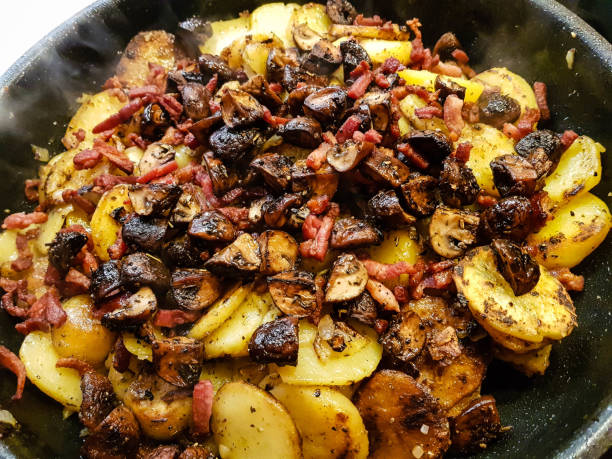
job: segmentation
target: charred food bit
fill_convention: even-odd
[[[366,50],[353,39],[343,41],[340,45],[340,50],[342,55],[342,59],[344,78],[345,83],[349,84],[352,80],[350,74],[362,61],[367,63],[372,68],[372,61]]]
[[[223,275],[240,275],[242,276],[256,273],[259,269],[261,264],[261,258],[258,244],[249,233],[244,233],[237,238],[234,242],[218,252],[205,263],[205,267],[211,271]]]
[[[302,64],[302,68],[313,73],[321,75],[328,75],[334,72],[342,62],[342,55],[340,49],[327,40],[318,40],[311,49],[309,53],[305,56]]]
[[[453,59],[452,52],[457,49],[461,49],[462,47],[458,39],[454,33],[450,32],[446,32],[439,38],[434,47],[432,54],[435,55],[439,55],[441,60],[448,60]]]
[[[438,180],[431,176],[416,173],[411,175],[407,181],[401,185],[401,194],[409,210],[415,214],[423,217],[430,215],[434,212],[438,202],[436,197],[435,192],[438,187]]]
[[[278,198],[267,201],[262,208],[264,216],[264,220],[267,225],[273,228],[279,228],[284,226],[288,222],[290,209],[300,206],[303,201],[301,195],[293,193],[287,193]]]
[[[338,219],[334,224],[330,241],[330,247],[337,249],[349,249],[367,245],[379,244],[382,240],[382,233],[376,228],[365,221],[356,219],[352,217]]]
[[[289,65],[286,65],[283,70],[282,85],[290,92],[294,90],[299,86],[304,84],[309,85],[313,85],[321,87],[326,86],[329,82],[327,76],[317,75],[305,70],[305,69]]]
[[[368,210],[371,215],[382,222],[391,227],[411,225],[416,222],[416,218],[405,212],[400,203],[398,196],[394,190],[389,190],[385,191],[380,191],[368,201]]]
[[[170,273],[164,264],[155,257],[140,252],[128,255],[121,260],[121,265],[120,278],[122,284],[130,287],[137,288],[147,286],[157,293],[165,293],[168,289],[170,285]]]
[[[432,163],[439,163],[451,153],[452,149],[451,144],[444,134],[437,131],[426,130],[422,131],[414,131],[406,140],[409,145],[418,153],[424,157],[428,161]]]
[[[87,235],[76,231],[59,231],[49,246],[48,255],[50,264],[54,267],[61,273],[66,273],[70,268],[74,259],[88,241]]]
[[[123,405],[119,405],[109,413],[107,417],[91,431],[85,440],[81,453],[84,457],[94,459],[101,458],[130,457],[136,449],[138,445],[140,437],[140,430],[138,422],[130,409]]]
[[[134,215],[126,221],[122,227],[122,237],[124,242],[130,247],[151,253],[156,253],[160,251],[164,239],[168,228],[168,221],[163,218],[158,218],[142,217],[138,215]]]
[[[245,91],[239,90],[227,89],[223,95],[221,100],[223,121],[230,128],[234,128],[243,127],[252,124],[262,118],[264,114],[264,107],[255,98]]]
[[[200,255],[200,251],[188,235],[184,234],[169,241],[164,243],[162,246],[162,259],[168,266],[185,267],[193,267],[198,265],[203,261]]]
[[[144,287],[140,289],[128,299],[125,305],[111,312],[106,313],[102,319],[102,324],[107,328],[113,330],[133,329],[139,326],[148,320],[157,309],[157,300],[153,291],[148,287]]]
[[[495,255],[498,270],[511,287],[516,296],[522,295],[529,292],[535,287],[539,280],[540,274],[540,269],[538,264],[529,254],[522,252],[521,248],[516,244],[508,240],[500,239],[494,239],[491,246]]]
[[[299,271],[288,271],[267,278],[270,293],[275,304],[283,313],[297,317],[306,317],[310,316],[317,310],[316,287],[314,280],[314,276],[310,273]]]
[[[360,296],[348,302],[348,316],[366,325],[373,326],[378,318],[378,312],[376,304],[368,292],[364,291]]]
[[[138,184],[130,186],[128,193],[130,200],[135,212],[139,215],[144,216],[168,216],[170,212],[176,203],[181,193],[181,188],[175,185],[155,184],[150,184],[142,185]]]
[[[510,196],[500,200],[492,206],[487,208],[481,215],[481,233],[486,239],[505,238],[518,242],[524,240],[527,235],[531,232],[532,224],[532,207],[529,199],[521,196]]]
[[[490,165],[493,175],[495,186],[502,197],[513,195],[531,196],[536,191],[538,175],[533,165],[526,159],[518,155],[508,154],[496,158],[491,161]]]
[[[291,167],[293,163],[287,156],[274,153],[266,153],[255,158],[250,164],[250,168],[262,176],[267,185],[273,190],[277,192],[283,191],[289,187],[291,179]]]
[[[261,137],[261,133],[257,128],[232,129],[227,126],[224,126],[211,134],[209,141],[210,147],[219,158],[226,162],[231,163],[239,160],[260,143],[264,140]]]
[[[323,125],[327,126],[336,122],[339,116],[347,108],[347,96],[345,91],[338,87],[329,87],[318,90],[306,97],[304,101],[303,108],[305,114],[317,120]]]
[[[120,292],[122,285],[120,274],[120,269],[117,261],[109,261],[99,266],[97,270],[92,273],[90,291],[95,302],[99,302]]]
[[[378,148],[362,162],[361,170],[375,181],[383,185],[396,188],[400,186],[403,182],[407,181],[411,173],[410,169],[401,161]]]
[[[286,271],[292,271],[295,267],[298,255],[298,245],[296,241],[292,236],[285,232],[276,230],[266,230],[258,238],[262,262],[261,263],[260,272],[264,274],[274,274]]]
[[[325,296],[325,301],[333,303],[348,301],[356,298],[364,292],[368,278],[368,274],[364,265],[352,254],[344,253],[337,258],[333,265],[331,274],[327,284]]]
[[[442,169],[440,173],[440,195],[445,204],[449,206],[458,208],[473,203],[477,198],[480,188],[472,171],[468,166],[455,158],[451,157],[447,157],[443,162]]]
[[[199,311],[213,304],[222,293],[221,283],[219,279],[207,270],[203,269],[179,269],[172,272],[171,289],[170,294],[172,300],[179,308],[190,311]]]
[[[516,100],[509,96],[500,94],[499,91],[483,91],[477,102],[479,111],[479,121],[490,125],[500,130],[505,123],[514,123],[519,117],[521,113],[521,109],[519,104]]]
[[[462,255],[469,246],[475,244],[477,239],[479,220],[478,215],[472,212],[454,209],[444,206],[439,206],[433,214],[429,227],[430,242],[433,249],[437,254],[446,258],[454,258]]]
[[[181,336],[171,338],[165,338],[156,340],[152,342],[153,358],[153,362],[157,375],[166,381],[178,387],[191,387],[198,381],[202,367],[202,363],[204,356],[204,344],[197,340]]]
[[[151,103],[146,106],[143,111],[140,123],[140,133],[142,137],[153,141],[160,139],[171,124],[171,119],[167,112],[157,103]]]
[[[526,158],[537,149],[542,149],[553,163],[558,160],[561,153],[561,142],[558,136],[554,132],[544,129],[542,130],[537,130],[523,137],[515,146],[515,151],[521,156]]]
[[[316,148],[322,141],[322,131],[320,123],[314,119],[309,117],[297,117],[292,119],[279,129],[279,133],[283,138],[284,141],[304,148]]]
[[[452,441],[452,450],[457,452],[466,453],[472,453],[481,451],[503,431],[498,411],[496,407],[495,399],[491,396],[483,396],[471,402],[458,416],[453,419],[451,431]]]
[[[366,141],[356,142],[351,139],[333,146],[327,153],[327,161],[337,172],[346,172],[358,166],[361,161],[375,150],[374,144]]]
[[[188,234],[193,237],[199,238],[208,241],[217,241],[228,242],[233,240],[236,236],[236,232],[234,226],[225,215],[218,211],[206,211],[194,218],[189,225]]]
[[[248,347],[249,355],[254,362],[267,363],[274,363],[281,366],[286,365],[291,365],[295,366],[297,363],[299,342],[298,335],[298,318],[294,316],[286,316],[263,324],[255,331],[250,340]]]
[[[427,338],[426,328],[421,324],[420,316],[409,310],[404,310],[393,318],[386,333],[382,335],[380,341],[383,346],[384,351],[394,360],[405,363],[416,357],[421,351]]]

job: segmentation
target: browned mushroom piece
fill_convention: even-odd
[[[477,242],[478,230],[480,219],[478,215],[469,211],[464,211],[447,207],[442,205],[437,208],[432,217],[429,227],[429,233],[431,245],[434,251],[439,255],[446,258],[454,258],[463,254],[467,248]]]
[[[357,219],[352,217],[338,219],[334,224],[330,241],[330,247],[337,249],[349,249],[368,245],[377,244],[382,241],[382,233],[375,227],[366,221]]]
[[[236,186],[238,182],[238,177],[235,169],[227,166],[218,158],[217,158],[209,152],[203,155],[203,163],[205,166],[212,183],[214,193],[220,195],[228,191]]]
[[[173,225],[184,225],[188,224],[198,215],[202,213],[202,204],[205,200],[202,189],[190,183],[183,185],[182,192],[172,213],[170,220]]]
[[[218,211],[205,211],[193,219],[189,225],[188,233],[190,236],[209,241],[232,241],[236,236],[236,231],[234,226],[225,215]]]
[[[204,446],[199,444],[196,444],[186,447],[177,459],[216,459],[217,456],[210,451]]]
[[[264,114],[264,107],[255,98],[245,91],[232,89],[226,89],[221,98],[222,113],[223,119],[226,125],[231,128],[243,127],[252,124],[262,118]]]
[[[497,90],[492,91],[484,90],[477,102],[479,113],[479,121],[490,125],[496,128],[501,129],[505,123],[513,123],[518,119],[521,113],[521,109],[519,104],[516,100],[509,96],[503,95]]]
[[[465,164],[453,157],[447,157],[443,162],[439,180],[440,195],[445,204],[449,206],[458,208],[473,203],[477,197],[480,189],[472,170]]]
[[[118,400],[110,380],[105,376],[92,370],[86,371],[81,376],[80,386],[82,394],[82,401],[79,412],[79,421],[86,427],[91,430],[95,429],[111,412],[117,404]]]
[[[157,294],[161,294],[168,290],[170,283],[170,274],[167,268],[161,261],[154,257],[141,252],[137,252],[126,256],[121,260],[121,266],[120,275],[121,283],[132,288],[150,287]]]
[[[77,231],[63,231],[57,233],[49,246],[48,255],[49,263],[61,273],[65,274],[70,268],[75,258],[88,241],[88,237],[87,235]]]
[[[155,294],[148,286],[141,288],[129,298],[124,306],[107,313],[102,318],[102,324],[107,328],[114,330],[135,329],[152,317],[153,313],[157,310],[157,300]]]
[[[452,52],[457,49],[461,49],[462,47],[458,39],[454,33],[450,32],[446,32],[439,38],[434,46],[432,54],[435,55],[439,55],[441,60],[446,60],[453,59]]]
[[[232,129],[224,125],[210,135],[208,141],[213,152],[222,160],[230,164],[240,160],[249,152],[256,147],[264,142],[263,136],[260,130],[254,127],[239,129]]]
[[[419,316],[410,310],[404,310],[395,316],[392,320],[385,334],[381,336],[380,341],[386,354],[391,357],[392,360],[404,363],[413,359],[420,353],[424,346],[427,339],[427,334],[425,328],[421,323]]]
[[[265,202],[262,208],[263,216],[265,222],[269,227],[276,228],[280,228],[286,225],[289,220],[291,209],[298,207],[302,204],[303,200],[301,195],[293,193],[287,193],[275,199],[272,199]]]
[[[268,81],[281,83],[283,80],[285,67],[287,65],[296,67],[298,66],[297,53],[291,53],[290,50],[282,50],[278,48],[272,48],[269,53],[266,62],[266,76]]]
[[[417,221],[415,217],[405,212],[401,205],[395,190],[389,190],[385,191],[380,191],[368,201],[368,210],[371,215],[382,222],[391,227],[406,226],[414,224]]]
[[[317,32],[311,28],[305,23],[303,23],[293,27],[293,38],[299,49],[303,51],[311,51],[314,47],[323,37]],[[312,71],[315,73],[319,73],[307,67],[303,67],[308,71]]]
[[[338,24],[352,24],[358,14],[354,6],[347,0],[328,0],[326,4],[326,10],[327,14],[331,19],[333,23]]]
[[[522,241],[532,231],[532,207],[529,199],[521,196],[510,196],[500,200],[492,206],[484,210],[481,215],[481,233],[485,238],[490,240],[495,238],[510,239],[514,241]]]
[[[346,91],[338,87],[327,87],[318,90],[304,98],[303,109],[305,114],[319,121],[321,124],[326,126],[336,122],[339,116],[347,108],[347,96]]]
[[[562,152],[561,142],[558,136],[554,132],[544,129],[542,130],[537,130],[527,135],[517,142],[515,146],[515,151],[520,155],[525,158],[538,149],[542,149],[544,151],[551,161],[556,162],[559,158]]]
[[[182,387],[190,387],[197,383],[202,369],[202,362],[204,359],[204,343],[195,339],[184,336],[176,336],[172,338],[155,339],[151,344],[153,351],[153,365],[158,376],[164,380],[175,386]]]
[[[436,195],[436,191],[438,187],[438,180],[431,176],[413,173],[407,181],[401,185],[401,195],[408,209],[413,213],[420,216],[426,216],[430,215],[434,212],[438,202]]]
[[[267,278],[268,285],[270,294],[275,304],[283,313],[297,317],[307,317],[313,315],[317,310],[316,287],[312,273],[297,271],[288,271]]]
[[[298,160],[292,167],[291,171],[292,183],[292,191],[297,193],[304,192],[311,194],[320,196],[325,195],[331,199],[337,191],[339,180],[339,174],[329,164],[325,164],[315,172],[308,167],[305,160]]]
[[[276,230],[266,230],[259,236],[258,241],[262,261],[260,268],[260,272],[264,274],[274,274],[294,270],[298,256],[298,245],[296,241],[292,236],[285,232]]]
[[[334,145],[327,153],[327,161],[337,172],[345,172],[357,167],[362,160],[374,152],[375,146],[373,143],[365,141],[356,142],[350,139],[343,143]]]
[[[538,182],[536,185],[536,189],[540,188],[543,184],[541,181],[541,179],[549,175],[553,171],[555,164],[548,156],[543,149],[537,148],[529,154],[526,158],[528,162],[532,165],[535,170],[537,177]]]
[[[461,354],[461,350],[456,331],[451,325],[444,328],[435,328],[431,333],[427,344],[427,348],[430,356],[433,361],[438,362],[443,366],[447,366],[451,364],[453,360]]]
[[[358,297],[364,292],[368,278],[368,274],[364,265],[353,254],[347,253],[342,253],[334,262],[326,288],[325,295],[325,301],[332,303],[342,302],[352,300]]]
[[[511,287],[515,295],[524,295],[533,289],[538,282],[540,277],[540,269],[538,264],[529,254],[522,252],[521,248],[516,244],[508,240],[500,239],[496,239],[492,241],[491,246],[495,255],[498,270]]]
[[[309,117],[296,117],[289,121],[279,129],[278,133],[282,136],[284,141],[305,148],[316,148],[322,141],[322,131],[320,123],[314,119]]]
[[[141,175],[145,175],[152,170],[161,166],[173,160],[175,156],[175,151],[172,146],[164,144],[153,143],[148,146],[140,160],[138,165],[138,169]]]
[[[501,196],[505,197],[511,195],[515,195],[530,196],[536,191],[538,175],[534,166],[526,159],[519,155],[507,154],[498,157],[490,162],[490,167],[492,171],[495,185]]]
[[[347,311],[348,316],[366,325],[373,326],[378,318],[378,309],[371,295],[365,290],[360,296],[347,303],[348,313]]]
[[[368,92],[355,102],[355,105],[364,105],[368,106],[373,129],[384,133],[387,129],[391,120],[391,94],[388,92]]]
[[[355,404],[363,419],[370,441],[370,457],[377,459],[408,457],[441,457],[450,445],[450,434],[448,421],[427,389],[403,372],[391,370],[382,370],[377,372],[363,385],[355,395]]]
[[[109,458],[119,458],[132,456],[138,446],[140,437],[140,431],[139,424],[131,410],[124,405],[120,405],[112,410],[104,420],[94,428],[86,438],[80,453],[87,459]]]
[[[123,225],[121,231],[123,240],[129,248],[143,251],[151,253],[157,253],[161,249],[162,243],[167,233],[168,225],[167,219],[163,218],[156,218],[144,217],[137,215],[133,215]]]
[[[327,40],[318,40],[310,50],[310,51],[304,58],[302,64],[302,68],[313,73],[323,75],[329,75],[335,71],[342,62],[342,56],[340,49]]]
[[[147,105],[146,105],[143,111],[140,122],[140,134],[144,139],[157,140],[161,138],[171,123],[171,120],[169,115],[163,107],[156,103],[152,103]]]
[[[380,148],[378,148],[362,162],[360,170],[377,182],[383,185],[395,188],[400,186],[403,182],[407,181],[411,173],[410,169],[401,161],[395,157],[385,152]]]
[[[495,400],[492,396],[484,396],[474,400],[457,416],[451,422],[451,433],[452,443],[451,450],[465,454],[482,451],[488,445],[499,436],[502,431],[501,422]]]
[[[267,107],[273,109],[281,105],[282,102],[278,94],[273,91],[272,90],[263,75],[256,75],[252,77],[245,83],[240,86],[242,90],[250,94]]]
[[[139,449],[138,459],[177,459],[180,453],[180,448],[176,445],[162,445],[154,447],[147,445],[142,445]]]
[[[436,78],[434,85],[434,89],[438,91],[438,102],[443,106],[447,97],[452,94],[463,100],[465,98],[466,88],[453,81],[442,77],[438,75]]]
[[[169,241],[165,242],[162,246],[161,256],[164,263],[171,267],[195,267],[202,263],[202,259],[200,256],[200,251],[192,240],[186,233]]]
[[[294,115],[298,115],[302,113],[303,105],[305,99],[309,96],[322,88],[319,86],[310,84],[312,85],[305,85],[290,91],[286,101],[286,103],[289,108],[290,113]]]
[[[432,163],[439,163],[451,153],[452,148],[451,144],[445,135],[439,131],[427,130],[421,131],[413,131],[406,140],[409,145],[417,152],[423,156],[426,160]]]
[[[327,86],[329,82],[328,77],[323,75],[317,75],[302,68],[290,65],[286,65],[283,70],[282,85],[288,92],[292,92],[299,86],[303,84],[308,85],[313,85],[321,87]]]
[[[170,296],[172,300],[179,308],[192,311],[198,311],[204,309],[213,304],[222,293],[222,288],[220,279],[205,269],[179,269],[172,272]]]
[[[216,74],[219,80],[222,82],[235,79],[235,73],[221,57],[210,54],[203,54],[198,57],[198,61],[200,72],[208,78],[212,78]]]
[[[250,339],[248,347],[249,355],[254,362],[265,363],[274,363],[280,366],[289,365],[295,366],[297,363],[299,343],[298,332],[298,318],[294,316],[287,316],[265,323],[258,327]]]
[[[234,275],[245,276],[258,272],[261,264],[261,258],[258,244],[250,234],[246,233],[239,235],[235,241],[218,252],[206,262],[204,266],[212,272],[222,275]]]
[[[344,81],[347,85],[353,80],[349,74],[363,61],[372,67],[372,62],[370,57],[367,52],[356,40],[351,38],[341,43],[340,48],[343,60],[342,63],[343,65]]]
[[[121,291],[123,285],[121,281],[120,272],[120,267],[118,262],[112,260],[100,265],[92,274],[90,288],[90,292],[95,302],[100,302],[115,295]]]
[[[168,216],[176,203],[181,193],[181,188],[175,185],[157,184],[136,184],[129,187],[128,193],[133,209],[138,215],[145,216]]]
[[[180,87],[180,91],[184,110],[187,116],[194,121],[210,116],[211,112],[209,102],[211,95],[207,88],[203,84],[190,82]]]
[[[275,153],[267,153],[258,156],[251,161],[249,167],[257,173],[260,174],[266,183],[273,191],[278,192],[285,190],[289,187],[291,180],[291,171],[292,161],[287,156]]]

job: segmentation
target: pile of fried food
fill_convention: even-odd
[[[15,329],[25,335],[18,357],[0,346],[0,363],[18,376],[18,399],[27,379],[78,417],[85,428],[82,455],[89,458],[352,458],[439,457],[448,451],[479,452],[504,431],[493,397],[481,394],[481,385],[491,358],[504,360],[529,376],[546,372],[552,345],[570,334],[578,323],[569,290],[582,290],[585,279],[570,272],[605,239],[611,224],[609,209],[589,191],[600,181],[602,146],[586,136],[537,128],[550,117],[544,83],[532,84],[503,67],[475,73],[456,36],[446,32],[431,49],[424,48],[417,18],[400,25],[359,14],[347,0],[329,0],[328,5],[270,3],[235,19],[210,23],[195,17],[179,24],[176,35],[161,31],[142,31],[130,41],[104,91],[83,97],[62,141],[67,149],[40,167],[39,179],[26,181],[26,196],[39,204],[34,212],[8,215],[0,241],[2,309],[20,320]]]

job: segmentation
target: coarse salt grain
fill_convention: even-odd
[[[424,452],[423,448],[419,445],[417,445],[412,449],[412,453],[414,457],[418,459],[422,456],[423,456]]]
[[[428,434],[429,430],[429,426],[424,424],[423,424],[420,429],[421,433],[426,434],[424,435]]]
[[[576,50],[574,47],[567,51],[566,58],[567,65],[569,70],[573,69],[574,62]]]

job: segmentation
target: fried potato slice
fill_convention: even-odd
[[[428,91],[433,92],[435,91],[435,84],[436,78],[440,77],[444,81],[449,81],[458,84],[466,89],[465,98],[464,97],[465,102],[476,102],[480,96],[484,88],[482,84],[478,82],[461,78],[445,76],[424,70],[419,70],[405,69],[398,72],[398,75],[405,80],[407,84],[425,87]]]
[[[187,336],[198,339],[202,339],[211,333],[222,325],[243,302],[252,289],[252,284],[246,285],[237,285],[231,289],[222,297],[213,304],[207,311],[194,325]]]
[[[117,209],[123,208],[128,213],[132,211],[132,206],[129,197],[127,185],[120,184],[106,192],[101,198],[91,219],[91,236],[93,241],[95,254],[103,261],[107,261],[110,259],[108,249],[115,243],[119,231],[121,231],[121,225],[110,215]]]
[[[464,296],[474,317],[485,329],[542,346],[552,341],[561,339],[569,335],[577,323],[575,311],[571,298],[561,283],[542,267],[539,281],[531,291],[521,296],[515,296],[511,288],[497,269],[494,253],[490,247],[483,246],[470,251],[455,268],[453,276],[458,293]]]
[[[513,352],[500,346],[495,346],[493,349],[494,356],[498,359],[507,362],[521,372],[530,377],[536,374],[543,375],[548,367],[550,362],[550,355],[552,347],[550,344],[541,348],[521,354]]]

